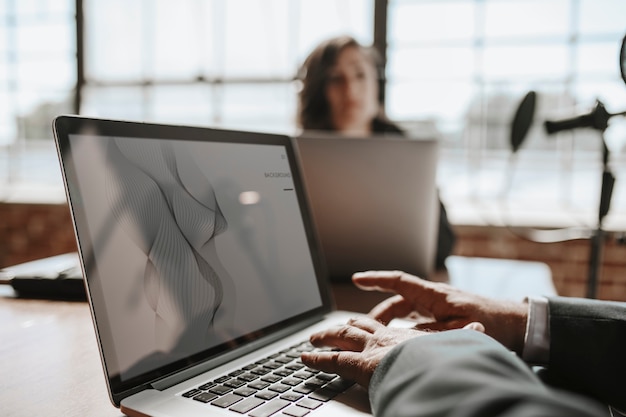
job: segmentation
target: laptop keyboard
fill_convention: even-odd
[[[300,354],[305,351],[321,350],[313,347],[309,342],[303,342],[289,348],[243,367],[229,374],[200,385],[182,394],[186,398],[230,410],[241,415],[247,415],[251,417],[265,417],[273,415],[296,417],[302,417],[321,407],[328,401],[354,384],[354,382],[346,380],[336,375],[322,372],[305,366],[300,360]]]

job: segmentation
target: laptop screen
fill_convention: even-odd
[[[79,127],[72,124],[89,123],[74,120],[66,123],[67,135],[58,132],[59,148],[99,338],[110,383],[120,390],[212,357],[291,324],[300,317],[326,310],[325,296],[321,291],[313,244],[288,137],[196,128],[172,127],[157,129],[150,125],[134,126],[136,134],[124,124],[104,123]]]
[[[295,139],[307,192],[328,272],[331,280],[349,282],[353,271],[398,269],[426,278],[434,271],[439,227],[439,202],[436,185],[438,150],[437,140],[433,138],[411,139],[402,136],[385,134],[366,137],[346,137],[325,132],[306,132]]]

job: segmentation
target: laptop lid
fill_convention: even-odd
[[[438,146],[436,139],[411,139],[398,135],[388,134],[363,138],[354,138],[318,132],[306,132],[295,139],[314,221],[330,278],[336,281],[347,281],[355,271],[386,269],[399,269],[426,278],[434,271],[439,215],[439,209],[436,185],[437,155]]]
[[[122,399],[146,388],[157,380],[179,374],[197,374],[316,321],[331,309],[329,293],[302,187],[298,166],[290,138],[279,135],[65,116],[59,116],[52,124],[74,226],[87,292],[112,402],[119,406]]]

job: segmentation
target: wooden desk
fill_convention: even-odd
[[[16,299],[10,287],[0,287],[0,402],[3,416],[9,417],[28,416],[72,416],[109,417],[123,415],[109,401],[88,304],[84,302],[53,301]]]
[[[0,286],[0,401],[3,417],[27,416],[110,417],[123,415],[109,401],[88,305],[84,302],[71,302],[16,299],[10,287]],[[434,279],[447,281],[462,288],[487,295],[494,295],[521,299],[528,294],[554,294],[549,267],[540,263],[474,258],[451,257],[448,262],[449,274],[438,274]],[[359,291],[349,284],[334,284],[333,291],[338,309],[366,312],[389,294]]]

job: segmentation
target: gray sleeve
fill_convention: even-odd
[[[544,415],[567,416],[603,416],[607,414],[605,408],[586,399],[552,389],[543,384],[533,372],[516,356],[494,340],[479,332],[468,330],[455,330],[419,337],[398,345],[379,364],[370,383],[370,399],[375,417],[431,417],[444,416],[467,417],[488,417],[493,416],[514,417]]]

